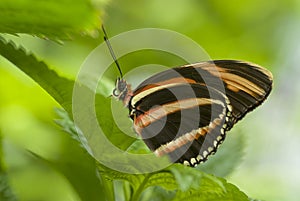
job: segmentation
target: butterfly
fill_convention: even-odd
[[[152,151],[158,156],[167,155],[172,162],[182,163],[188,166],[195,166],[206,161],[209,156],[215,153],[220,145],[224,140],[228,131],[240,120],[248,113],[264,102],[272,90],[273,77],[271,72],[264,68],[248,62],[232,60],[218,60],[195,63],[168,69],[152,76],[143,81],[136,89],[132,90],[130,85],[123,79],[117,60],[113,56],[121,75],[117,80],[112,95],[123,103],[129,110],[129,115],[133,122],[133,127],[135,131],[142,139],[151,151]],[[106,34],[103,28],[105,36],[104,38],[108,45],[112,54],[112,49],[106,37]]]

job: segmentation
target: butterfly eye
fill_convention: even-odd
[[[119,78],[117,78],[115,86],[116,86],[114,90],[113,91],[113,96],[118,97],[120,96],[121,92],[125,89],[126,85],[124,87],[124,81]]]
[[[120,95],[117,93],[118,89],[116,87],[113,91],[113,96],[118,97]]]

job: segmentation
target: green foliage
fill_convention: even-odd
[[[44,159],[55,169],[65,175],[76,190],[82,200],[95,200],[97,196],[102,197],[102,195],[111,194],[106,197],[113,197],[110,192],[101,192],[101,189],[112,189],[111,184],[112,180],[119,180],[128,181],[132,189],[132,193],[129,200],[139,200],[143,192],[147,191],[149,187],[159,186],[167,191],[174,191],[175,195],[173,200],[191,199],[214,200],[247,200],[247,196],[231,184],[227,183],[224,179],[221,179],[192,168],[186,167],[182,165],[174,165],[164,170],[154,173],[135,175],[118,172],[99,164],[98,165],[100,175],[99,179],[95,173],[95,161],[84,149],[79,148],[78,144],[84,145],[81,140],[74,144],[72,140],[67,149],[62,152],[59,158],[53,159]],[[72,92],[71,88],[73,82],[62,77],[48,68],[46,64],[38,61],[33,55],[27,54],[25,50],[15,47],[12,42],[8,43],[1,39],[0,47],[1,51],[0,53],[37,82],[63,106],[67,111],[71,111],[71,107],[70,103]],[[111,111],[107,109],[109,104],[109,99],[98,95],[98,97],[101,102],[101,112],[98,117],[103,129],[107,129],[111,141],[125,149],[134,140],[127,136],[117,129],[110,116]],[[62,127],[76,139],[81,138],[72,122],[65,113],[59,111],[60,116],[65,119],[57,121]],[[72,158],[74,153],[76,153],[76,158]]]
[[[231,140],[223,145],[215,156],[210,158],[207,163],[196,168],[186,167],[180,164],[175,164],[157,172],[141,174],[130,174],[116,171],[101,164],[91,156],[91,149],[102,149],[102,144],[88,144],[81,130],[74,125],[72,114],[73,107],[72,103],[73,87],[78,86],[82,88],[83,96],[92,94],[93,92],[73,80],[62,77],[44,62],[37,59],[36,55],[30,53],[22,47],[18,47],[11,41],[7,41],[0,36],[0,54],[37,83],[64,108],[56,111],[59,117],[56,121],[64,131],[70,134],[71,139],[59,153],[57,157],[49,157],[32,153],[40,160],[65,176],[82,201],[105,200],[115,200],[119,198],[132,201],[161,200],[183,200],[212,201],[249,200],[247,196],[235,186],[229,183],[223,178],[233,171],[242,155],[243,141],[241,135],[230,136]],[[99,27],[99,22],[96,10],[89,2],[82,0],[76,0],[71,3],[67,0],[60,1],[56,0],[36,2],[32,0],[28,1],[16,1],[12,3],[8,0],[0,3],[0,32],[13,34],[24,33],[50,38],[56,40],[62,40],[81,33]],[[145,153],[145,147],[141,141],[126,135],[122,132],[113,120],[110,104],[112,100],[100,94],[96,94],[94,106],[97,114],[97,119],[107,138],[118,148],[136,153]],[[7,177],[2,171],[2,149],[0,140],[0,193],[4,193],[5,197],[0,194],[0,198],[9,201],[15,199],[8,186]],[[82,117],[81,123],[89,125],[90,121],[89,117]],[[82,102],[82,109],[95,109],[87,108]],[[44,15],[44,13],[52,13],[52,15]],[[11,13],[17,14],[11,17]]]
[[[101,178],[97,173],[97,167],[94,159],[83,149],[79,147],[75,140],[69,140],[66,145],[67,147],[59,152],[58,157],[52,158],[47,158],[31,153],[43,162],[64,175],[73,187],[81,199],[83,201],[87,201],[100,200],[98,201],[106,200],[109,196],[110,191],[105,191],[103,182]]]
[[[2,141],[1,130],[0,132],[0,172],[2,172],[4,168],[3,167],[3,160],[2,162],[3,158],[3,154],[2,145]]]
[[[98,94],[96,96],[96,103],[95,108],[98,120],[100,125],[103,130],[103,131],[106,136],[114,145],[123,150],[126,150],[135,140],[136,139],[124,134],[119,128],[114,121],[112,115],[110,104],[111,99]]]
[[[240,162],[242,158],[244,153],[243,151],[245,146],[244,143],[244,138],[243,133],[242,131],[238,129],[234,129],[234,131],[229,133],[226,138],[228,139],[223,142],[223,143],[218,150],[218,152],[212,157],[210,157],[208,161],[203,164],[198,166],[197,169],[201,170],[205,172],[213,174],[220,177],[225,177],[232,173],[236,167],[237,167]]]
[[[8,175],[6,173],[0,172],[0,200],[3,201],[16,201],[17,199],[13,193],[9,185],[8,179],[9,179]]]
[[[195,196],[195,200],[197,200],[197,196],[203,197],[203,201],[208,198],[213,199],[213,196],[211,195],[217,196],[214,199],[230,200],[248,200],[242,192],[236,192],[237,188],[221,179],[192,168],[176,164],[162,171],[150,174],[140,175],[136,175],[121,173],[108,168],[98,163],[100,173],[110,180],[121,180],[129,182],[133,190],[133,200],[137,200],[138,197],[142,195],[142,200],[147,200],[147,196],[166,196],[170,199],[178,200],[188,198]],[[238,157],[242,154],[231,153],[232,147],[241,143],[241,138],[237,137],[229,141],[233,141],[227,144],[230,146],[224,145],[224,148],[220,152],[220,156],[216,156],[217,159],[222,159],[219,157],[223,157],[227,154],[232,154],[232,156],[219,164],[211,156],[212,162],[206,166],[198,168],[216,175],[221,174],[229,174],[235,166],[238,159],[233,157]],[[76,130],[74,124],[68,116],[67,113],[62,110],[56,110],[62,119],[56,120],[73,138],[77,139],[78,143],[86,148],[84,142]],[[140,143],[136,143],[135,151],[139,154],[138,150],[144,148]],[[240,151],[238,145],[235,151]]]
[[[131,184],[132,191],[131,200],[153,200],[160,199],[160,197],[168,197],[169,200],[174,200],[174,201],[187,199],[203,201],[204,200],[236,200],[245,201],[249,199],[244,193],[238,190],[238,188],[231,184],[227,183],[224,179],[218,178],[195,169],[178,164],[174,164],[168,168],[154,173],[139,175],[131,175],[113,171],[114,170],[108,170],[101,172],[110,179],[125,180]]]
[[[76,0],[72,1],[66,0],[51,0],[45,1],[25,0],[27,1],[17,0],[12,1],[8,0],[2,0],[0,4],[0,32],[5,33],[16,34],[23,33],[35,35],[42,37],[51,38],[57,40],[67,39],[75,35],[93,30],[99,27],[99,21],[97,11],[88,0]]]
[[[2,149],[2,140],[1,131],[0,134],[0,200],[3,201],[16,201],[17,199],[13,192],[12,191],[9,185],[9,178],[6,172],[5,173],[4,165]]]
[[[100,174],[106,178],[106,181],[111,180],[127,181],[130,185],[131,189],[133,189],[132,200],[139,200],[141,195],[141,200],[150,200],[149,196],[156,199],[180,200],[183,199],[208,200],[248,200],[246,196],[231,184],[227,183],[224,179],[218,178],[195,169],[178,164],[175,164],[164,170],[150,174],[138,175],[121,173],[108,168],[98,163]],[[59,115],[65,119],[56,120],[64,129],[66,131],[82,145],[85,147],[77,133],[74,125],[67,115],[67,113],[62,110],[57,110]],[[224,167],[224,172],[229,172],[233,167],[226,168],[226,163],[222,162],[221,165],[212,163],[203,169],[208,169],[209,166],[218,173],[218,166]],[[234,164],[234,160],[227,160],[227,164]],[[235,139],[233,145],[240,141]],[[229,149],[225,153],[229,154]],[[139,150],[139,147],[135,148]],[[227,148],[231,148],[231,146]],[[224,155],[224,153],[220,155]]]
[[[65,78],[59,77],[55,71],[49,69],[47,65],[44,62],[38,61],[36,57],[32,54],[27,53],[25,49],[21,47],[19,48],[12,42],[6,42],[5,39],[0,36],[0,54],[9,61],[15,65],[26,74],[28,75],[40,85],[59,103],[68,111],[71,112],[71,95],[74,82]]]

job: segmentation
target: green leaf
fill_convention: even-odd
[[[61,77],[54,71],[50,69],[45,63],[40,61],[32,54],[27,53],[25,49],[21,47],[17,47],[13,42],[6,42],[0,35],[0,54],[5,58],[12,63],[30,77],[49,93],[61,106],[71,114],[72,108],[72,92],[74,81],[69,80],[65,78]]]
[[[82,142],[82,139],[81,139],[77,129],[76,128],[74,124],[74,123],[69,116],[69,115],[64,109],[60,108],[55,108],[55,113],[58,115],[58,119],[55,119],[55,123],[57,123],[66,133],[70,134],[71,137],[76,140],[80,143]]]
[[[6,58],[38,83],[42,87],[60,104],[67,110],[69,114],[72,114],[72,93],[74,82],[65,78],[61,77],[54,71],[49,69],[49,67],[44,63],[37,60],[35,56],[31,54],[27,54],[25,50],[21,48],[17,48],[12,42],[6,42],[0,38],[0,54]],[[54,168],[65,175],[83,200],[99,200],[100,196],[102,198],[104,193],[101,189],[105,188],[104,185],[109,184],[102,180],[103,185],[99,183],[100,177],[98,178],[96,174],[97,170],[94,159],[73,140],[67,145],[63,152],[59,154],[60,158],[50,159],[44,159],[50,162]]]
[[[4,171],[4,167],[3,154],[2,142],[2,138],[1,131],[0,132],[0,172],[3,172]]]
[[[27,54],[25,50],[21,48],[17,48],[12,42],[6,42],[2,39],[0,39],[0,54],[14,64],[21,70],[33,79],[53,97],[68,113],[68,114],[72,114],[72,96],[74,81],[64,78],[60,76],[54,71],[49,69],[49,67],[44,63],[37,60],[35,56],[31,54]],[[101,125],[105,132],[112,142],[121,148],[126,149],[135,139],[123,134],[118,128],[115,124],[111,116],[110,103],[110,99],[109,99],[98,94],[96,96],[96,109],[98,112],[98,118]],[[73,137],[76,135],[78,136],[78,131],[75,127],[74,123],[69,119],[69,115],[64,114],[65,119],[60,121],[60,123],[67,132],[72,133]],[[82,96],[89,95],[94,93],[87,88],[81,85],[82,89]],[[82,122],[80,123],[87,124],[90,122],[88,117],[82,117]],[[82,107],[83,110],[90,109],[87,107]],[[101,147],[101,143],[95,146]],[[63,112],[59,113],[62,115]]]
[[[102,129],[107,138],[109,138],[112,143],[119,148],[123,150],[125,150],[137,139],[124,134],[116,124],[112,115],[111,102],[111,98],[107,98],[99,94],[97,94],[95,103],[96,101],[95,109],[96,107],[97,118]],[[124,111],[119,114],[127,114],[128,110],[126,110],[128,109],[123,107]],[[124,115],[124,118],[128,116]],[[129,124],[127,124],[130,128]],[[129,118],[128,121],[129,123]]]
[[[174,201],[184,200],[207,201],[221,201],[219,200],[226,201],[248,201],[248,197],[235,186],[231,184],[226,182],[227,181],[221,178],[217,179],[221,182],[225,189],[225,191],[221,192],[220,191],[220,186],[216,184],[216,183],[209,179],[202,179],[200,189],[193,189],[186,192],[183,192],[179,191],[176,195],[176,199],[175,197]]]
[[[241,161],[244,154],[244,146],[245,148],[244,137],[242,131],[236,128],[235,127],[234,132],[229,131],[227,135],[226,139],[223,143],[219,148],[216,154],[212,156],[210,156],[206,162],[197,166],[196,168],[207,173],[208,173],[221,177],[225,177],[229,175],[238,166]]]
[[[9,185],[9,181],[8,176],[4,169],[3,153],[2,146],[2,142],[1,131],[0,134],[0,200],[3,201],[16,201],[17,199],[16,197],[12,191]]]
[[[13,42],[7,42],[2,38],[0,36],[0,54],[12,63],[16,65],[20,69],[34,80],[52,96],[69,114],[72,114],[72,100],[74,81],[64,78],[60,76],[54,71],[50,69],[45,63],[40,61],[33,55],[28,53],[21,47],[16,47]],[[97,117],[101,126],[104,130],[104,132],[113,144],[122,149],[127,149],[135,140],[135,138],[132,138],[124,134],[118,127],[113,120],[112,115],[110,104],[110,98],[107,98],[97,93],[96,98],[96,105]],[[91,95],[94,96],[94,92],[87,88],[82,85],[82,94],[84,97],[84,92],[87,96]],[[83,120],[87,120],[87,124],[90,121],[86,118],[82,118]],[[81,108],[84,110],[89,108]]]
[[[113,120],[111,108],[110,106],[111,102],[110,98],[107,98],[99,94],[96,94],[96,102],[95,109],[97,114],[97,118],[102,129],[107,138],[117,147],[125,151],[136,139],[129,136],[123,133],[116,124]],[[67,113],[62,110],[56,110],[58,115],[60,116],[60,119],[56,121],[63,129],[71,135],[71,137],[75,139],[80,142],[85,149],[89,151],[89,147],[85,137],[79,128],[76,128],[68,113]],[[81,124],[88,125],[91,121],[89,116],[85,117],[81,116]],[[85,96],[84,94],[89,94],[94,93],[87,88],[83,87],[84,88],[81,94]],[[103,145],[97,143],[93,148],[95,149],[99,148]],[[89,107],[82,107],[82,110],[87,110]],[[94,132],[91,130],[84,131],[88,133]],[[48,85],[51,85],[52,80],[49,80]]]
[[[174,201],[181,200],[213,201],[214,200],[235,201],[233,200],[241,201],[248,200],[248,197],[236,187],[228,182],[224,179],[213,176],[200,171],[194,168],[184,166],[180,164],[174,164],[168,168],[154,173],[138,175],[133,175],[117,172],[113,170],[105,171],[103,172],[108,178],[122,180],[130,181],[133,191],[133,193],[130,200],[134,201],[139,200],[159,200],[165,196]],[[159,191],[155,191],[152,189],[158,189],[155,187],[159,187]]]
[[[155,186],[148,188],[141,196],[140,201],[147,201],[151,200],[160,201],[172,200],[174,199],[176,195],[176,191],[167,191],[161,187],[159,186]]]
[[[98,169],[101,175],[102,175],[108,180],[112,180],[110,181],[117,180],[121,180],[129,182],[132,186],[133,189],[137,189],[143,181],[146,175],[140,174],[129,174],[116,171],[109,168],[99,163],[98,164]]]
[[[17,199],[13,192],[12,191],[9,185],[8,178],[7,174],[3,172],[0,172],[0,200],[3,201],[16,201]]]
[[[0,32],[14,34],[23,33],[61,40],[62,39],[69,39],[72,35],[86,33],[94,29],[99,28],[100,21],[99,20],[99,15],[89,0],[49,0],[45,1],[27,0],[26,1],[22,0],[2,0],[0,4]]]
[[[170,169],[171,173],[173,174],[175,178],[178,183],[180,190],[185,191],[186,191],[190,188],[195,188],[195,189],[199,188],[199,185],[200,183],[196,181],[201,181],[203,175],[202,174],[200,171],[191,171],[189,167],[183,166],[179,166],[176,164],[170,167]]]
[[[186,167],[180,164],[174,164],[169,168],[170,172],[174,177],[178,186],[175,198],[172,200],[195,200],[200,201],[225,200],[223,201],[230,200],[237,200],[239,201],[248,200],[248,197],[236,187],[232,184],[228,183],[224,179],[213,176],[200,171],[194,168]]]
[[[78,144],[74,139],[68,139],[64,147],[55,158],[48,158],[32,153],[34,155],[39,159],[65,176],[78,194],[82,201],[94,201],[109,200],[112,196],[112,191],[106,191],[106,185],[109,185],[109,182],[103,180],[97,173],[97,168],[95,160],[82,148]]]
[[[249,198],[249,201],[261,201],[261,200]]]
[[[69,115],[64,109],[60,108],[56,108],[55,111],[58,116],[59,119],[56,119],[55,122],[67,133],[71,136],[71,138],[75,139],[79,144],[81,146],[88,152],[90,153],[91,151],[89,147],[88,143],[82,132],[77,128],[76,127],[74,123],[71,119]]]

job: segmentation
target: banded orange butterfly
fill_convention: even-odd
[[[248,62],[232,60],[218,60],[201,62],[172,68],[156,74],[142,82],[136,89],[132,90],[130,86],[122,77],[122,73],[119,65],[115,57],[105,31],[103,27],[104,38],[109,48],[115,62],[119,70],[121,77],[117,79],[115,88],[112,95],[122,102],[129,110],[129,115],[133,122],[133,126],[135,131],[143,140],[150,150],[154,152],[157,156],[168,155],[172,162],[178,162],[189,166],[193,166],[206,161],[208,156],[215,153],[220,144],[224,141],[227,132],[240,120],[249,112],[253,110],[263,102],[271,92],[273,79],[271,72],[260,66]]]

